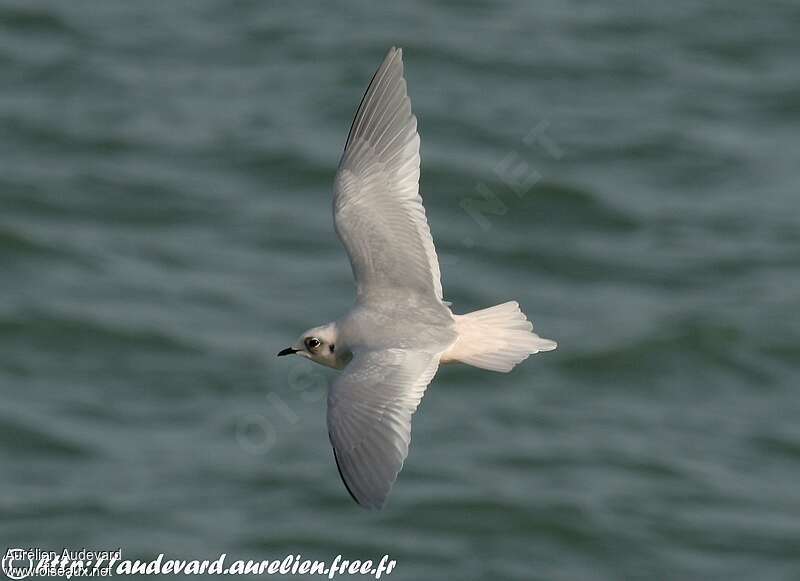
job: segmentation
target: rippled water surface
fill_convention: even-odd
[[[800,116],[800,8],[796,2],[441,2],[304,4],[206,1],[162,2],[0,2],[0,546],[123,548],[126,557],[279,558],[290,552],[317,559],[394,557],[399,564],[390,579],[735,579],[800,579],[800,209],[798,167]],[[385,512],[369,513],[356,508],[339,481],[326,434],[324,389],[334,372],[274,356],[303,330],[341,315],[354,300],[349,265],[333,231],[330,213],[332,179],[352,114],[374,69],[393,44],[403,46],[410,92],[422,136],[422,189],[442,264],[446,296],[460,313],[517,298],[543,335],[559,340],[559,351],[534,357],[508,376],[455,366],[441,370],[415,418],[413,448]]]

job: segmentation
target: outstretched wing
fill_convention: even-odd
[[[441,303],[442,291],[439,265],[419,190],[420,160],[416,117],[412,114],[403,73],[402,50],[392,48],[375,74],[362,100],[352,125],[339,166],[334,186],[334,219],[336,231],[348,253],[356,282],[359,301],[403,290]]]
[[[356,502],[367,508],[382,508],[408,453],[411,436],[411,419],[439,365],[439,356],[424,352],[399,349],[358,352],[331,388],[328,397],[328,430],[339,472],[346,487]]]

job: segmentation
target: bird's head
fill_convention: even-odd
[[[322,326],[313,328],[303,333],[294,345],[279,352],[277,356],[294,355],[303,356],[319,364],[337,369],[341,369],[347,363],[341,355],[341,351],[337,351],[337,332],[335,322]]]

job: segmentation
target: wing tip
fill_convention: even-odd
[[[388,499],[389,491],[390,493],[394,482],[390,484],[388,493],[383,498],[376,502],[371,502],[366,499],[359,499],[353,491],[347,481],[342,470],[337,452],[335,446],[332,446],[336,466],[342,482],[354,502],[362,508],[372,511],[379,511],[384,508]]]
[[[376,80],[385,73],[385,71],[391,67],[396,57],[399,65],[399,76],[405,83],[404,74],[404,67],[402,57],[402,48],[392,46],[381,64],[373,75],[360,101],[349,130],[348,134],[339,164],[341,166],[350,143],[360,124],[359,120],[368,97]]]
[[[392,46],[388,52],[386,59],[387,63],[395,60],[395,57],[399,61],[402,66],[403,59],[403,51],[402,47]]]
[[[337,470],[344,485],[347,491],[351,497],[357,504],[361,505],[361,504],[350,487],[345,478],[342,470],[336,450],[335,446],[332,446],[335,461]],[[333,441],[329,432],[329,437],[333,443]]]

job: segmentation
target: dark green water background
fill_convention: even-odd
[[[296,552],[312,559],[396,557],[394,579],[679,580],[800,580],[800,197],[800,5],[796,2],[612,2],[544,1],[277,3],[198,0],[178,2],[0,2],[0,546],[123,548],[125,557],[274,558]],[[338,477],[325,432],[324,389],[333,372],[273,356],[303,330],[341,315],[354,299],[349,265],[331,227],[331,183],[352,114],[373,71],[393,43],[404,47],[408,82],[422,137],[422,189],[442,263],[446,296],[459,313],[517,298],[542,335],[559,340],[559,351],[534,357],[508,376],[463,367],[442,369],[415,419],[413,449],[384,513],[365,513],[351,502]],[[497,198],[475,205],[488,190]]]

